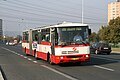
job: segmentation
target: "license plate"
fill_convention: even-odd
[[[72,60],[79,60],[79,58],[72,58]]]
[[[107,49],[109,48],[105,48],[103,49]]]

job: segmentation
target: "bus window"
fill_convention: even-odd
[[[42,41],[50,42],[50,34],[47,34],[45,35],[42,36]]]
[[[46,41],[49,42],[50,42],[50,34],[46,34]]]
[[[32,32],[32,37],[33,41],[38,41],[38,34],[37,30],[36,30]]]
[[[42,35],[42,41],[47,41],[45,39],[45,35]]]
[[[35,34],[35,41],[38,41],[38,34]]]
[[[42,41],[50,42],[50,29],[43,29],[41,35],[42,35],[41,39],[42,37]]]
[[[29,33],[25,32],[23,34],[23,40],[29,41],[28,40],[28,34]]]

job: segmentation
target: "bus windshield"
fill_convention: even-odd
[[[69,43],[72,44],[70,43],[78,44],[82,44],[86,42],[87,40],[88,42],[88,26],[84,27],[80,27],[82,26],[78,27],[74,26],[76,27],[69,27],[59,28],[57,29],[58,33],[58,45],[61,45],[61,43],[65,43],[64,44]]]

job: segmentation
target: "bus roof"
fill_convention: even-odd
[[[51,25],[39,27],[37,28],[46,28],[59,27],[68,27],[72,26],[70,27],[75,26],[89,26],[87,24],[77,23],[65,22],[61,23],[59,23],[55,25]]]
[[[46,28],[59,27],[66,27],[79,26],[88,26],[88,24],[76,23],[68,22],[64,22],[62,23],[57,23],[59,24],[45,26],[34,28],[32,30],[45,29]],[[26,29],[25,33],[27,31]]]
[[[64,22],[59,24],[58,24],[54,27],[65,27],[70,26],[68,27],[73,26],[89,26],[87,24],[77,23]]]

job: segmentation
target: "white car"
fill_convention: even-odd
[[[9,42],[6,42],[6,45],[9,45]]]
[[[16,44],[13,42],[6,42],[6,45],[12,45],[12,46]]]

